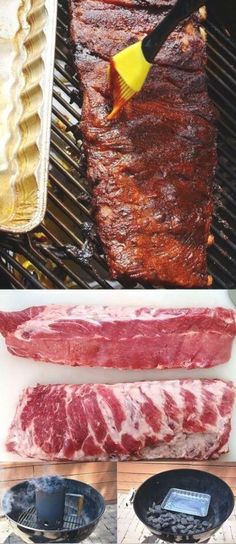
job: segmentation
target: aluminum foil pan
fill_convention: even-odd
[[[162,503],[161,507],[167,510],[203,517],[207,516],[211,498],[209,494],[174,488],[171,488]]]
[[[0,0],[0,48],[1,52],[0,65],[0,229],[14,233],[28,232],[38,225],[43,219],[46,208],[48,167],[49,155],[53,74],[57,10],[57,0],[7,0]]]

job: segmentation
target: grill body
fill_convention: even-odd
[[[91,486],[82,482],[65,478],[63,481],[65,488],[65,493],[72,494],[83,495],[84,499],[84,504],[83,511],[78,515],[76,500],[72,497],[66,496],[63,523],[61,528],[51,529],[42,529],[38,521],[36,509],[35,484],[37,480],[31,480],[25,481],[13,487],[5,493],[2,503],[3,511],[10,522],[13,531],[26,543],[65,543],[80,542],[87,538],[94,530],[102,516],[105,510],[105,503],[103,498],[99,492]]]
[[[234,506],[234,497],[231,489],[223,480],[209,473],[191,469],[178,469],[163,472],[153,476],[145,481],[139,488],[136,493],[133,504],[134,510],[137,516],[140,520],[153,534],[167,542],[171,543],[180,542],[184,544],[195,542],[202,543],[207,542],[228,518],[232,513]],[[155,529],[148,521],[147,512],[153,501],[159,504],[161,504],[171,487],[202,493],[209,493],[211,497],[211,501],[210,506],[206,520],[212,522],[212,528],[204,532],[198,533],[191,536],[178,534],[175,537],[172,532],[168,533],[166,529],[161,532]]]
[[[153,285],[143,285],[128,281],[120,282],[111,280],[104,256],[93,221],[90,190],[86,177],[86,168],[79,126],[81,113],[82,97],[74,70],[72,54],[68,38],[69,19],[66,2],[59,0],[53,99],[48,195],[48,204],[45,219],[39,227],[27,235],[17,236],[0,234],[0,278],[1,288],[39,289],[46,288],[65,289],[69,288],[92,289],[153,288]],[[236,21],[234,0],[208,0],[208,9],[209,15],[205,25],[208,36],[208,59],[207,70],[209,78],[209,91],[219,111],[218,168],[216,176],[217,188],[215,192],[216,201],[212,227],[215,243],[208,249],[208,269],[214,280],[212,288],[236,288],[236,212],[235,207],[236,189]]]

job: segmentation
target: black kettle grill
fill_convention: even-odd
[[[23,482],[9,489],[4,495],[2,503],[2,508],[4,513],[9,520],[13,530],[25,543],[63,543],[80,542],[88,537],[94,530],[102,516],[105,510],[105,503],[101,494],[91,486],[82,482],[69,479],[52,477],[32,479]]]
[[[207,472],[190,469],[179,469],[168,471],[155,475],[148,479],[140,486],[135,495],[133,505],[136,514],[143,524],[155,535],[166,542],[171,543],[177,542],[180,543],[200,543],[207,542],[212,535],[219,529],[232,513],[234,506],[234,496],[229,486],[221,479]],[[174,536],[167,528],[161,532],[157,530],[149,523],[147,515],[149,509],[154,502],[161,505],[166,496],[171,488],[175,488],[209,494],[211,498],[209,510],[205,519],[211,523],[211,529],[190,536],[178,534]]]

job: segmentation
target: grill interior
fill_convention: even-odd
[[[55,66],[53,96],[52,123],[47,212],[44,221],[37,229],[26,235],[15,236],[2,233],[0,237],[0,276],[1,288],[39,289],[46,288],[66,289],[71,288],[91,289],[132,288],[150,288],[154,286],[129,281],[121,283],[110,279],[104,255],[95,230],[92,216],[90,192],[85,175],[86,168],[79,127],[82,99],[75,73],[68,38],[68,21],[67,2],[59,1]],[[216,179],[219,188],[216,192],[216,202],[212,228],[215,239],[214,245],[210,247],[208,252],[209,272],[214,277],[213,288],[236,288],[236,212],[235,208],[236,186],[236,39],[231,37],[220,14],[218,23],[216,11],[217,0],[209,1],[209,16],[205,26],[208,36],[208,59],[209,91],[220,112],[218,149],[219,153],[218,169]],[[223,6],[227,9],[227,1]]]
[[[63,523],[63,527],[60,530],[69,530],[78,529],[78,527],[82,527],[85,524],[82,513],[79,517],[76,513],[73,513],[73,509],[67,505],[65,508]],[[38,530],[37,517],[36,507],[31,507],[20,514],[19,518],[17,523],[25,527]]]

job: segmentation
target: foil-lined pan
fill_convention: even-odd
[[[0,0],[0,156],[0,230],[16,233],[21,233],[30,231],[42,221],[46,209],[48,168],[49,156],[52,96],[57,11],[57,0],[4,0]]]

